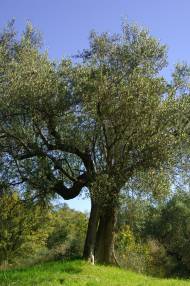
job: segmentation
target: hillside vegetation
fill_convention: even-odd
[[[117,268],[116,267],[95,265],[94,266],[82,261],[74,261],[62,262],[51,262],[38,265],[31,267],[14,270],[0,271],[0,286],[36,286],[34,285],[42,286],[57,286],[59,285],[72,286],[76,285],[81,286],[96,286],[100,285],[105,286],[111,285],[116,286],[153,286],[151,285],[158,286],[190,286],[190,281],[179,280],[171,279],[159,279],[146,276]]]

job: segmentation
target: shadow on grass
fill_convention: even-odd
[[[77,274],[81,272],[82,270],[82,268],[78,266],[74,266],[69,264],[66,264],[63,269],[64,272],[71,274]]]

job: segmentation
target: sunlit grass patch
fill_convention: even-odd
[[[190,281],[171,279],[159,279],[150,277],[121,269],[114,267],[97,265],[93,266],[83,261],[68,261],[60,262],[52,262],[41,264],[31,267],[13,270],[1,271],[0,274],[0,286],[56,286],[60,285],[71,286],[99,286],[97,285],[106,286],[167,286],[190,286]]]

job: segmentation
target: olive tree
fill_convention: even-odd
[[[7,179],[13,184],[21,184],[25,189],[28,185],[35,196],[46,197],[51,197],[57,194],[66,200],[71,199],[79,195],[84,188],[88,188],[92,206],[84,250],[84,257],[88,258],[94,251],[97,262],[112,263],[114,259],[114,237],[120,194],[122,190],[130,180],[136,179],[146,173],[153,177],[159,173],[168,178],[168,171],[173,168],[181,140],[186,136],[180,120],[180,114],[187,112],[188,101],[186,94],[181,97],[181,88],[184,84],[185,73],[177,71],[175,75],[175,80],[169,85],[159,73],[166,65],[166,48],[150,35],[146,30],[124,23],[121,35],[98,34],[92,32],[90,38],[90,47],[77,56],[81,59],[75,64],[69,59],[64,59],[58,64],[49,60],[47,53],[42,53],[39,48],[36,33],[29,24],[19,41],[11,29],[2,34],[0,42],[0,124],[2,161],[5,165]]]

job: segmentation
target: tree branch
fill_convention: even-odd
[[[54,187],[54,191],[63,198],[63,199],[68,200],[72,199],[78,196],[81,191],[83,187],[88,185],[88,180],[87,175],[88,174],[84,173],[83,174],[79,176],[75,182],[74,182],[72,187],[69,187],[71,188],[65,186],[62,181],[57,182],[57,183]]]

